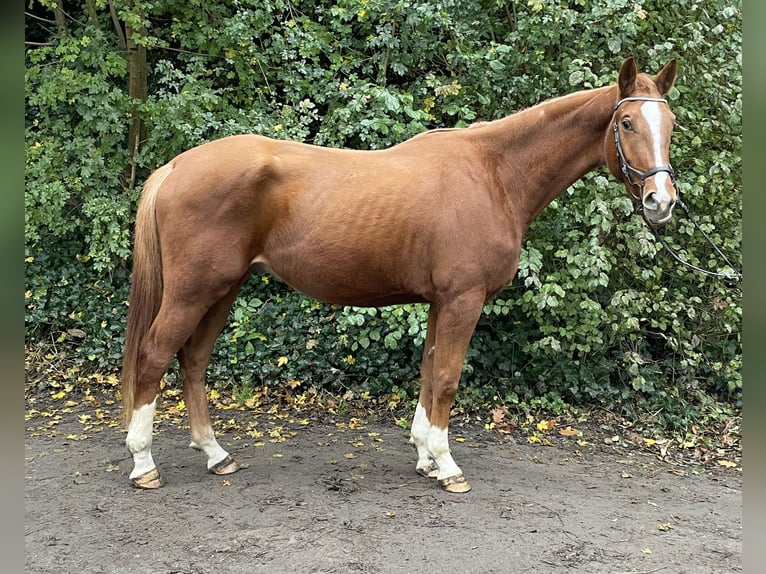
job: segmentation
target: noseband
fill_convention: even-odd
[[[675,172],[670,164],[657,166],[643,172],[631,165],[626,158],[622,149],[618,125],[615,117],[612,124],[617,156],[620,170],[624,178],[631,186],[631,194],[636,202],[641,202],[643,199],[643,192],[646,179],[660,172],[665,172],[669,174],[671,182],[678,197],[678,190],[675,179]],[[662,98],[642,97],[627,97],[618,101],[613,108],[613,114],[624,103],[630,101],[643,101],[667,103],[667,100]],[[633,188],[638,188],[639,192],[638,196],[633,194]],[[634,176],[638,178],[638,182],[633,179]]]

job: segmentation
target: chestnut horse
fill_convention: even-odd
[[[174,356],[178,356],[193,447],[205,453],[208,471],[222,476],[241,468],[216,440],[209,415],[204,379],[211,352],[241,286],[251,273],[267,271],[310,297],[333,304],[376,307],[407,303],[429,303],[427,331],[420,370],[422,385],[411,429],[411,441],[417,452],[416,471],[451,492],[467,492],[471,487],[451,455],[448,440],[449,415],[467,348],[485,302],[509,283],[516,273],[524,233],[541,211],[579,177],[605,164],[651,223],[669,221],[677,194],[668,152],[675,118],[664,98],[676,79],[676,61],[671,60],[654,76],[638,72],[631,57],[622,64],[616,85],[581,91],[547,101],[504,118],[459,129],[433,129],[383,151],[333,149],[253,135],[232,135],[189,149],[155,171],[146,181],[136,219],[133,267],[121,389],[127,446],[135,463],[129,478],[137,488],[158,488],[164,484],[151,455],[153,421],[160,381]]]

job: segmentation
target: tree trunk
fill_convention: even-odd
[[[136,155],[141,144],[147,138],[147,130],[139,112],[137,102],[145,102],[147,98],[147,58],[146,47],[135,42],[135,34],[143,35],[143,30],[137,31],[126,25],[125,35],[127,48],[128,80],[128,95],[134,103],[131,108],[131,122],[128,135],[128,154],[129,162],[126,175],[127,187],[132,188],[135,183],[136,171]]]
[[[54,16],[57,30],[60,38],[62,38],[67,35],[67,29],[65,15],[63,8],[63,1],[55,3],[53,5]]]

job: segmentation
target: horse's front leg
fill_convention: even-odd
[[[425,353],[431,353],[431,403],[422,405],[426,420],[420,424],[428,427],[425,444],[437,468],[437,481],[444,490],[457,493],[468,492],[471,488],[462,471],[451,455],[448,437],[449,414],[458,386],[464,358],[484,302],[485,293],[482,291],[465,293],[448,302],[441,303],[437,308],[433,323],[430,328],[435,328],[435,335],[432,347],[427,348]]]
[[[434,344],[436,332],[436,308],[433,304],[429,309],[427,330],[420,371],[421,377],[421,388],[418,402],[412,423],[410,443],[416,449],[418,457],[416,465],[416,472],[423,477],[436,478],[439,471],[431,453],[428,449],[427,443],[430,427],[428,416],[433,400],[432,387],[433,357],[435,349]]]

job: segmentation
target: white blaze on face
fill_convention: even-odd
[[[130,422],[126,439],[126,444],[133,457],[134,463],[134,467],[130,475],[131,479],[141,476],[154,469],[155,467],[151,453],[153,421],[156,405],[156,399],[151,403],[147,404],[133,411],[132,417]]]
[[[663,116],[661,106],[666,105],[660,102],[644,102],[641,107],[641,112],[650,130],[652,140],[653,158],[653,167],[668,164],[663,157],[662,138],[662,126]],[[672,185],[669,174],[665,170],[657,173],[653,176],[656,187],[656,192],[655,199],[663,208],[673,201],[671,193]]]

